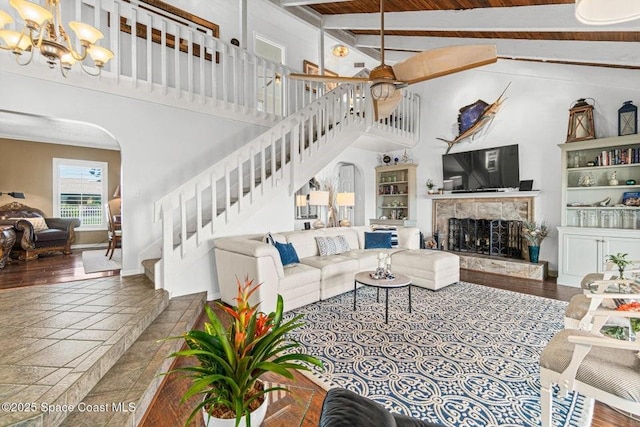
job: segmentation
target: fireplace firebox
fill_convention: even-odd
[[[448,250],[460,252],[475,253],[503,257],[519,259],[523,258],[522,222],[518,220],[486,219],[458,218],[448,218]]]

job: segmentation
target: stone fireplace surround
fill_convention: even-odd
[[[506,192],[485,194],[471,193],[435,195],[429,197],[433,200],[432,228],[434,235],[437,234],[444,250],[448,250],[447,244],[449,218],[493,219],[525,221],[531,221],[535,218],[534,213],[535,198],[540,191],[528,191],[526,192]],[[527,261],[487,255],[455,252],[460,258],[460,267],[465,269],[488,272],[543,281],[546,276],[547,263],[542,261],[536,265]],[[524,257],[528,260],[528,254],[525,249]]]

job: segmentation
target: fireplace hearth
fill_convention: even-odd
[[[522,221],[516,220],[459,218],[448,218],[448,237],[447,246],[449,251],[482,254],[486,255],[518,259],[523,259]]]

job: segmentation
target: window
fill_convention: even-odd
[[[53,191],[54,199],[53,203],[54,217],[69,218],[79,218],[82,224],[77,230],[106,230],[107,226],[104,205],[107,201],[108,172],[108,164],[103,162],[53,158]]]

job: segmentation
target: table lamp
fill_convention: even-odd
[[[336,198],[336,202],[339,207],[345,207],[343,218],[339,221],[340,226],[347,227],[351,226],[350,214],[348,216],[348,208],[355,206],[355,193],[351,192],[343,192],[341,193],[337,193]]]
[[[329,191],[311,191],[309,197],[309,205],[318,207],[318,218],[313,224],[314,229],[324,228],[326,223],[321,220],[323,208],[322,207],[329,205]]]

